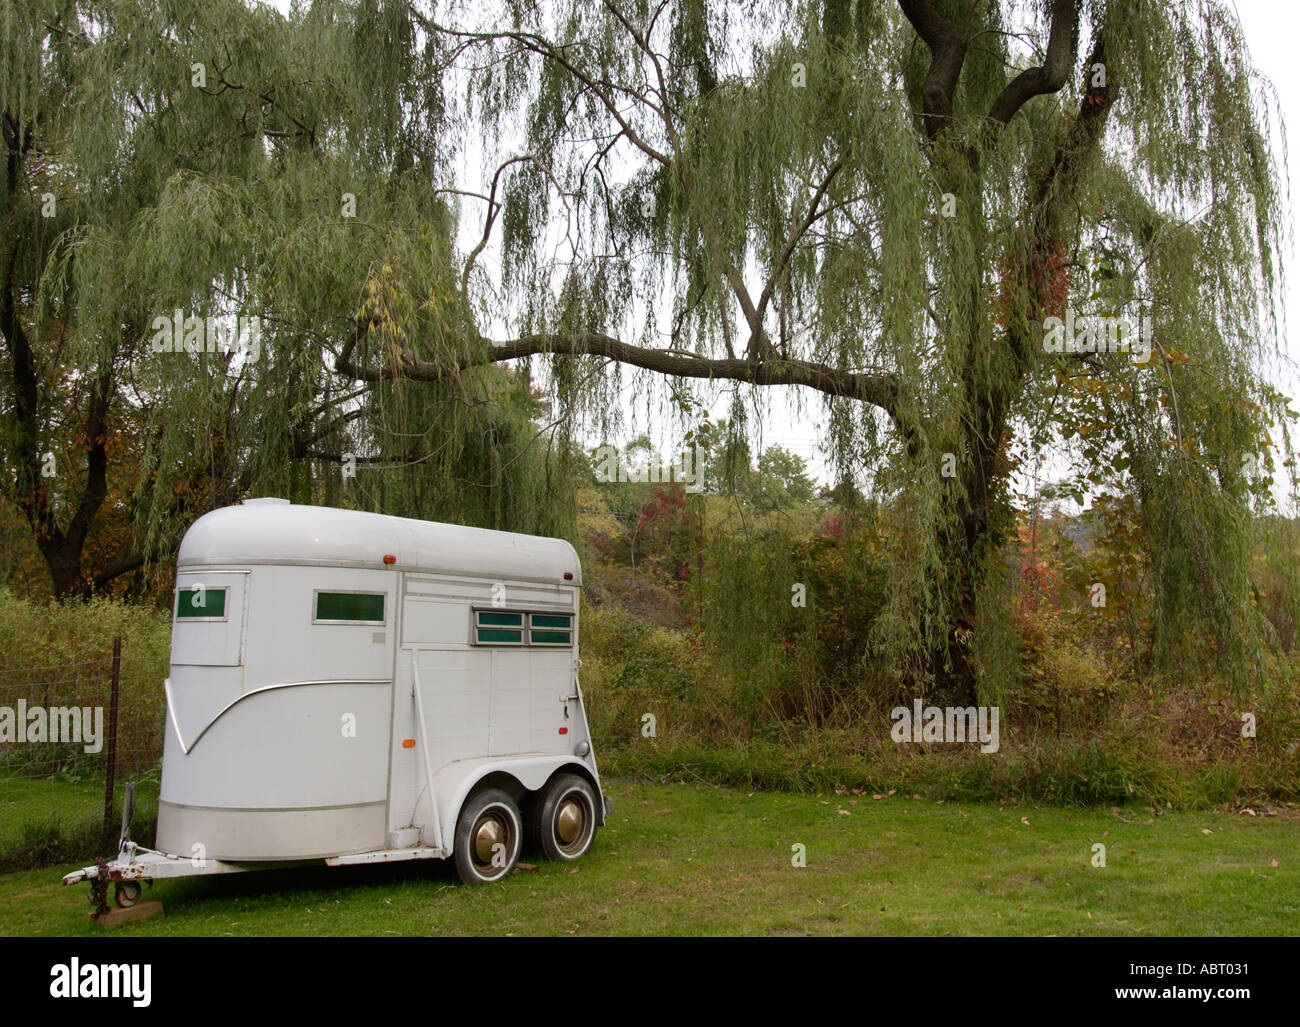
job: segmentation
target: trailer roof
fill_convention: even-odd
[[[213,511],[199,518],[184,535],[178,554],[178,567],[272,564],[384,568],[384,555],[395,556],[394,570],[423,571],[475,577],[581,584],[581,569],[575,549],[565,540],[404,518],[366,512],[296,504],[281,499],[260,499]]]

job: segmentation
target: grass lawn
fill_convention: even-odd
[[[546,863],[493,886],[461,887],[450,864],[418,863],[341,869],[311,868],[158,883],[144,895],[164,901],[165,917],[113,929],[120,935],[1024,935],[1289,935],[1300,925],[1300,821],[1292,809],[1270,817],[1210,812],[1154,814],[1139,806],[1119,810],[943,803],[917,798],[752,793],[702,786],[607,781],[618,810],[588,856],[571,868]],[[62,888],[62,867],[0,876],[0,934],[18,936],[100,934],[86,919],[88,887]],[[1090,866],[1094,843],[1106,844],[1106,868]],[[806,846],[806,867],[792,867],[794,845]]]

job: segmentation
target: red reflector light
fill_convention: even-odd
[[[565,580],[572,580],[574,576],[572,572],[564,572],[563,576]]]
[[[395,564],[396,560],[396,556],[391,554],[387,554],[383,556],[383,562],[388,565]]]
[[[559,727],[558,731],[560,735],[564,735],[568,733],[568,727]]]

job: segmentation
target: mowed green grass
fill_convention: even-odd
[[[692,784],[660,784],[606,782],[618,810],[588,856],[571,867],[545,863],[492,886],[462,887],[450,865],[431,862],[341,869],[316,867],[157,883],[144,897],[163,900],[164,917],[112,929],[119,935],[1129,935],[1288,935],[1300,925],[1300,822],[1291,810],[1274,817],[1209,812],[1153,814],[1140,806],[1118,810],[943,803],[918,798],[751,793]],[[88,887],[62,888],[60,868],[0,876],[0,932],[8,936],[100,934],[86,919]],[[1106,844],[1107,867],[1090,866],[1094,842]],[[804,845],[806,867],[792,866],[795,845]]]

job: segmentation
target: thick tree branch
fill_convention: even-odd
[[[1040,322],[1045,308],[1053,270],[1053,253],[1060,237],[1060,227],[1066,208],[1076,195],[1084,170],[1097,151],[1113,104],[1108,75],[1104,85],[1086,85],[1077,113],[1053,159],[1035,188],[1030,213],[1021,231],[1022,261],[1019,273],[1033,304],[1024,322],[1009,333],[1015,356],[1025,367],[1032,358],[1029,325]],[[1105,61],[1104,37],[1100,35],[1087,62],[1089,67]]]
[[[497,343],[484,340],[488,347],[479,358],[462,358],[454,363],[408,362],[396,367],[368,368],[353,361],[354,348],[367,327],[362,324],[336,360],[335,369],[355,380],[375,382],[399,379],[439,382],[467,369],[545,353],[573,356],[597,356],[675,377],[734,381],[758,385],[797,385],[813,388],[829,395],[859,399],[881,408],[898,424],[900,416],[900,385],[895,375],[886,372],[864,373],[847,371],[811,361],[793,360],[714,359],[639,347],[600,333],[537,334]]]
[[[922,87],[923,110],[922,121],[927,139],[933,141],[952,121],[954,96],[966,52],[966,41],[935,8],[930,0],[899,0],[900,8],[931,53],[931,63]]]
[[[35,355],[18,310],[19,283],[17,279],[19,250],[18,236],[15,231],[5,265],[4,278],[0,285],[0,333],[10,353],[14,426],[9,452],[16,470],[15,497],[39,542],[60,543],[62,539],[40,471],[39,434],[39,383]],[[30,133],[24,139],[17,120],[6,111],[4,115],[6,154],[6,204],[9,210],[7,230],[11,229],[17,205],[24,156],[32,141]]]
[[[1007,124],[1027,101],[1035,96],[1059,91],[1067,81],[1073,62],[1075,40],[1078,28],[1079,13],[1076,0],[1054,0],[1053,4],[1047,51],[1043,65],[1024,70],[1005,86],[991,107],[988,116],[990,120],[1001,125]]]
[[[69,524],[67,539],[69,545],[80,553],[83,548],[91,526],[108,493],[107,474],[108,467],[106,441],[108,416],[114,395],[114,366],[120,344],[129,351],[134,344],[136,336],[135,329],[128,325],[124,333],[127,337],[120,340],[105,357],[95,381],[86,417],[85,436],[89,445],[87,453],[87,480],[78,505]]]
[[[114,579],[138,569],[147,563],[153,563],[166,556],[172,555],[179,549],[180,539],[178,538],[168,544],[152,548],[148,552],[130,551],[112,561],[91,575],[91,585],[97,592]]]

